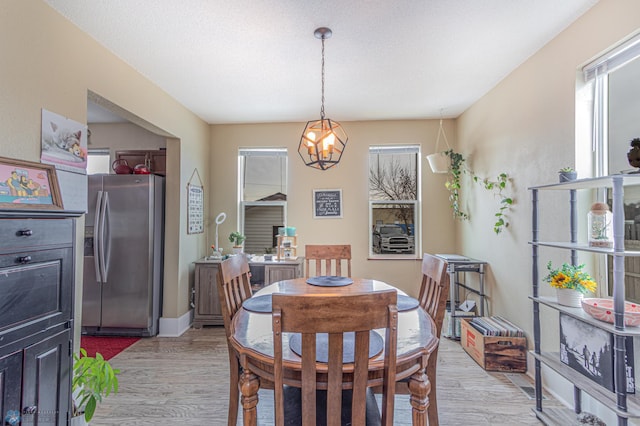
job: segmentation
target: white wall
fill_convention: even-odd
[[[46,109],[80,122],[86,122],[87,100],[90,91],[101,96],[174,137],[167,145],[168,159],[166,236],[167,240],[163,317],[177,318],[189,311],[190,263],[205,254],[205,234],[186,235],[186,183],[196,167],[204,180],[208,182],[209,126],[145,78],[77,28],[42,1],[5,0],[0,4],[0,51],[2,55],[2,65],[0,73],[0,91],[2,98],[0,105],[0,156],[39,162],[40,150],[41,108]],[[82,282],[82,251],[78,250],[76,275],[78,285]],[[78,242],[82,242],[83,218],[78,225]],[[76,301],[78,309],[81,294],[77,293]]]
[[[432,174],[424,156],[434,152],[439,120],[408,120],[404,121],[341,122],[350,139],[339,165],[325,172],[304,165],[297,151],[299,140],[305,123],[233,125],[212,125],[211,184],[208,192],[210,224],[219,211],[227,212],[227,220],[220,227],[220,235],[225,236],[237,228],[237,158],[239,147],[287,147],[289,156],[288,221],[288,225],[297,227],[299,248],[309,244],[339,244],[348,243],[352,245],[352,272],[354,276],[377,278],[388,282],[416,296],[420,285],[421,263],[415,260],[368,260],[368,237],[370,231],[368,221],[368,172],[369,146],[384,144],[421,144],[423,210],[421,217],[423,228],[422,251],[432,253],[449,253],[455,250],[455,226],[448,203],[448,194],[444,186],[446,175]],[[312,219],[312,189],[343,189],[343,217],[339,219]],[[454,120],[445,120],[444,127],[450,143],[455,146]],[[220,237],[221,244],[226,252],[230,249],[230,244]],[[483,225],[490,229],[493,222]]]
[[[166,137],[155,134],[132,123],[89,123],[89,127],[91,134],[89,149],[109,148],[110,151],[111,161],[115,160],[115,155],[116,151],[127,150],[157,150],[161,148],[166,148]],[[131,165],[132,168],[135,164]]]
[[[510,233],[498,239],[474,221],[459,225],[457,249],[467,255],[486,259],[489,263],[493,285],[490,291],[494,314],[503,315],[526,329],[532,347],[532,305],[528,297],[531,293],[531,249],[527,243],[531,238],[531,202],[528,187],[557,181],[557,170],[566,165],[574,166],[583,174],[590,167],[576,160],[576,146],[584,146],[584,135],[588,133],[588,123],[576,119],[576,76],[580,68],[608,48],[639,28],[640,2],[632,0],[602,0],[545,47],[530,58],[463,114],[458,121],[458,146],[470,159],[474,170],[492,175],[504,170],[513,177],[516,203],[512,216]],[[568,239],[568,198],[545,195],[547,200],[541,213],[541,240]],[[542,310],[543,349],[558,351],[558,320],[556,312]],[[465,202],[482,222],[491,210],[476,188],[465,196]],[[548,249],[540,253],[541,278],[548,259],[557,263],[568,260],[568,253]],[[547,377],[549,384],[554,391],[571,401],[571,388],[561,379]],[[548,285],[541,283],[541,294],[552,294]],[[589,256],[581,253],[580,262],[589,261]],[[584,207],[578,217],[587,216]],[[616,422],[608,417],[608,425]]]

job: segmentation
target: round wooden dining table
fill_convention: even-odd
[[[243,411],[243,425],[248,426],[255,426],[257,422],[258,391],[261,385],[268,387],[273,384],[273,347],[272,320],[269,308],[264,311],[243,309],[238,310],[233,319],[233,333],[230,339],[231,344],[238,354],[243,370],[240,376],[239,386]],[[396,381],[408,380],[413,425],[426,425],[428,400],[430,385],[425,372],[429,356],[439,342],[435,334],[435,324],[428,314],[419,306],[408,310],[399,310],[397,337],[397,356]],[[256,298],[276,293],[303,295],[368,293],[396,288],[379,280],[353,278],[353,283],[348,285],[327,287],[308,284],[306,277],[276,282],[263,288],[251,297]],[[283,353],[284,381],[287,385],[300,387],[301,367],[301,358],[289,348],[288,340],[290,336],[283,333]],[[368,385],[373,387],[382,385],[384,366],[384,351],[370,359]],[[347,381],[354,364],[345,364],[343,378]],[[322,374],[317,374],[317,389],[326,389]],[[401,290],[396,289],[399,295],[406,296]],[[317,369],[322,372],[323,366],[319,363]],[[349,383],[345,382],[344,387],[348,389]],[[385,332],[379,334],[384,338]]]

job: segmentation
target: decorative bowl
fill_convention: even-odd
[[[586,298],[582,300],[582,307],[584,311],[596,319],[610,323],[614,323],[613,299],[599,298]],[[625,310],[624,321],[626,326],[640,326],[640,304],[625,301]]]

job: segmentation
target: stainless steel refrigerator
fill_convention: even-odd
[[[88,185],[88,213],[85,219],[84,262],[82,316],[82,330],[84,334],[96,335],[151,336],[157,335],[161,306],[161,296],[163,276],[164,177],[153,175],[90,175]]]

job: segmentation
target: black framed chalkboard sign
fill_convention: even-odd
[[[321,190],[313,190],[313,218],[342,218],[342,189],[323,189]]]

